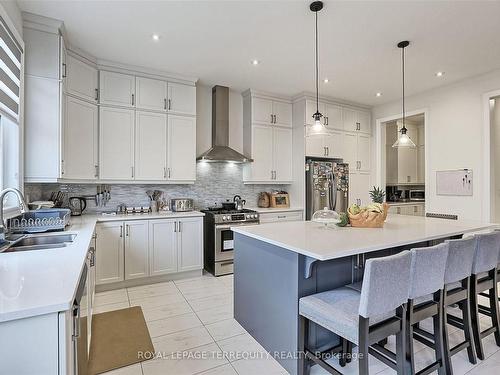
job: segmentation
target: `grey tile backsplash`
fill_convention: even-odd
[[[242,181],[243,166],[239,164],[213,163],[197,163],[197,179],[194,184],[149,184],[145,185],[133,184],[111,184],[111,199],[105,207],[97,207],[92,199],[88,199],[86,212],[91,213],[115,210],[117,205],[124,203],[128,206],[149,206],[149,199],[146,194],[147,190],[159,190],[164,192],[164,196],[168,199],[175,198],[193,198],[196,209],[202,209],[233,197],[237,194],[247,201],[246,206],[257,207],[258,193],[262,191],[281,190],[287,190],[288,185],[245,185]],[[25,196],[31,201],[49,199],[51,192],[60,190],[68,193],[69,196],[96,195],[96,184],[53,184],[31,183],[25,185]]]

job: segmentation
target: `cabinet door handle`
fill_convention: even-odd
[[[99,176],[99,165],[95,165],[95,177],[98,178]]]
[[[95,88],[95,101],[98,101],[99,99],[99,92],[98,88]]]
[[[171,110],[171,102],[172,102],[170,98],[168,100],[168,110]]]
[[[61,175],[64,175],[65,174],[65,170],[64,166],[65,168],[64,160],[61,160]]]
[[[168,178],[170,179],[171,175],[171,168],[168,168],[167,171]]]
[[[63,70],[62,77],[62,78],[66,78],[67,76],[67,65],[66,63],[62,63]]]
[[[272,125],[273,121],[273,114],[270,114],[270,122]]]
[[[134,166],[132,166],[131,169],[131,178],[134,178]]]
[[[167,110],[167,100],[168,99],[164,98],[164,109]]]
[[[129,227],[130,227],[127,223],[126,228],[126,235],[128,238],[129,234]]]
[[[174,232],[177,232],[177,221],[175,221],[174,224]]]
[[[133,93],[131,96],[131,105],[134,106],[135,104],[135,96]]]
[[[329,147],[326,147],[327,152],[327,156],[329,156]]]
[[[167,177],[167,169],[168,168],[164,167],[163,174],[163,178],[166,179]]]
[[[120,238],[124,237],[123,236],[123,225],[120,225]]]
[[[178,222],[179,228],[178,226],[179,230],[177,231],[182,232],[182,222],[180,221]]]

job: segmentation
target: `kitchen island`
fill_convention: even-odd
[[[235,233],[234,286],[234,314],[236,319],[266,350],[270,351],[290,374],[297,374],[297,361],[295,356],[298,346],[298,302],[301,297],[336,288],[362,279],[364,263],[367,258],[389,255],[409,248],[425,246],[444,239],[460,237],[464,234],[494,228],[493,224],[469,221],[459,221],[390,214],[383,228],[325,228],[314,222],[285,222],[232,228]],[[308,340],[310,349],[323,350],[331,347],[338,342],[338,337],[318,326],[312,325]]]

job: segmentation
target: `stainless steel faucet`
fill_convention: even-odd
[[[7,225],[4,219],[3,211],[4,205],[4,197],[9,193],[13,193],[17,196],[18,200],[19,208],[21,214],[22,214],[28,211],[27,205],[24,198],[22,194],[18,189],[12,188],[7,188],[0,192],[0,241],[4,241],[7,229]]]

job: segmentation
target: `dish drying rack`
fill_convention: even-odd
[[[71,211],[68,209],[64,209],[42,209],[29,211],[17,217],[8,220],[8,227],[10,232],[17,233],[38,233],[50,231],[61,231],[69,224]]]

